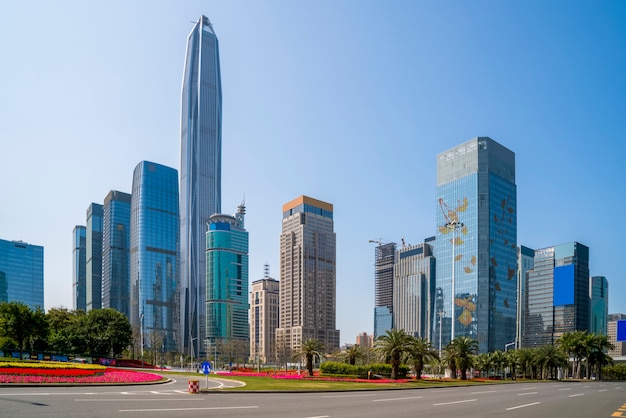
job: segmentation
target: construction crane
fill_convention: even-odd
[[[382,241],[382,238],[378,239],[380,240],[369,240],[369,243],[376,243],[381,246],[385,244],[386,243]]]

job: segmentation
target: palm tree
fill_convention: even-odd
[[[457,376],[457,368],[456,355],[454,347],[450,342],[445,348],[442,353],[442,363],[447,365],[451,372],[451,378],[456,380]]]
[[[555,376],[556,369],[560,367],[566,367],[569,361],[567,355],[560,349],[552,345],[546,345],[538,348],[538,355],[537,359],[539,364],[543,369],[542,378],[554,378]]]
[[[572,373],[574,378],[580,379],[582,376],[582,360],[587,357],[589,353],[590,337],[587,333],[587,331],[581,331],[577,330],[577,331],[563,333],[557,341],[557,343],[562,349],[568,357],[573,356],[573,369]]]
[[[472,366],[472,358],[479,348],[478,341],[470,337],[465,336],[461,336],[454,339],[449,345],[452,346],[452,351],[455,358],[455,364],[461,371],[461,380],[467,380],[467,370]]]
[[[532,367],[533,357],[533,350],[529,348],[524,348],[516,350],[518,359],[518,363],[521,368],[522,377],[526,379],[528,369]]]
[[[588,378],[595,370],[595,374],[598,380],[602,380],[602,367],[613,363],[612,359],[606,352],[607,350],[614,349],[614,347],[608,339],[607,335],[595,334],[590,336],[589,345],[588,366],[590,370],[588,370]]]
[[[491,353],[493,365],[496,371],[497,376],[501,377],[501,373],[505,366],[506,361],[505,354],[502,350],[497,350]]]
[[[397,379],[400,362],[404,353],[410,351],[411,339],[412,337],[403,330],[391,329],[393,330],[387,330],[385,335],[379,336],[376,341],[376,349],[381,357],[385,362],[389,361],[391,366],[391,379],[393,380]]]
[[[363,357],[363,352],[361,348],[358,344],[356,344],[347,348],[344,354],[344,355],[346,359],[350,365],[354,365],[356,364],[356,360]]]
[[[409,348],[406,354],[407,359],[411,364],[417,379],[421,379],[421,375],[425,364],[435,359],[439,359],[438,353],[434,348],[432,343],[424,338],[417,338],[411,337],[409,344]]]
[[[323,352],[324,347],[321,341],[312,338],[304,341],[293,357],[296,358],[300,357],[304,357],[306,361],[306,368],[310,376],[314,375],[313,371],[313,367],[314,359],[320,359],[323,355],[322,350]]]
[[[474,361],[474,367],[480,370],[482,377],[488,378],[490,370],[493,364],[492,359],[491,353],[482,353],[475,356]]]

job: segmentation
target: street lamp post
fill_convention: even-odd
[[[451,286],[452,295],[451,300],[451,313],[452,317],[451,326],[451,342],[455,337],[455,310],[454,306],[455,294],[455,251],[457,231],[464,227],[464,223],[457,221],[451,221],[445,224],[445,226],[448,230],[451,230],[453,234],[452,239],[452,263]]]
[[[509,351],[508,350],[508,347],[516,345],[516,344],[515,340],[514,342],[512,342],[505,344],[505,352]]]
[[[141,321],[140,326],[140,339],[141,349],[142,369],[144,366],[144,315],[142,312],[140,316]]]
[[[441,360],[442,350],[442,319],[445,314],[445,311],[441,310],[437,312],[437,314],[439,317],[439,356]]]

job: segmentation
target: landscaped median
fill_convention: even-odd
[[[161,376],[156,374],[111,368],[99,365],[52,362],[32,362],[10,361],[0,361],[0,384],[60,384],[118,384],[158,382],[165,379]]]

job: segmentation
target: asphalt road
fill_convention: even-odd
[[[178,377],[176,382],[158,385],[71,387],[0,387],[0,417],[198,417],[287,417],[294,418],[377,417],[529,417],[586,417],[599,418],[626,415],[621,409],[626,403],[626,383],[582,382],[558,382],[524,383],[449,388],[346,392],[288,393],[249,393],[217,391],[209,393],[189,394],[187,379]],[[218,387],[226,381],[210,381],[209,387]],[[201,387],[206,387],[205,379],[201,379]]]

